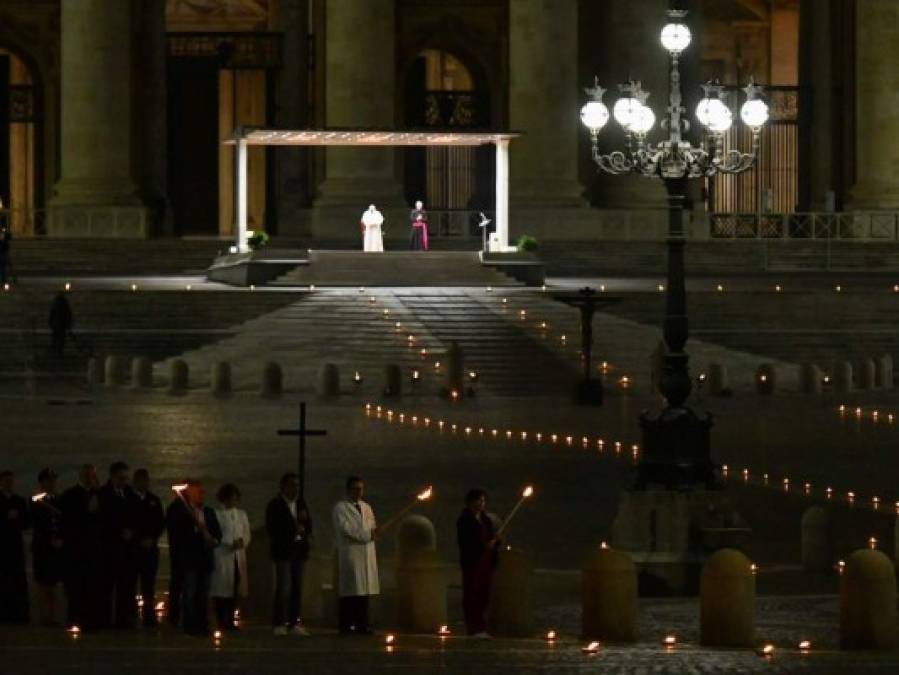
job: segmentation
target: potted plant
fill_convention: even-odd
[[[521,252],[532,252],[538,250],[538,243],[536,239],[530,235],[522,234],[517,241],[517,249]]]
[[[258,251],[266,246],[270,238],[268,234],[264,231],[259,230],[250,232],[246,242],[251,251]]]

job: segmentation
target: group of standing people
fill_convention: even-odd
[[[167,619],[190,635],[208,635],[210,598],[219,630],[238,630],[239,601],[248,596],[247,550],[252,538],[247,512],[240,508],[241,492],[231,482],[218,489],[218,508],[207,506],[204,485],[195,479],[174,487],[176,496],[167,507],[150,489],[150,475],[144,468],[131,473],[125,462],[111,464],[107,482],[101,486],[94,465],[82,465],[76,485],[59,494],[56,473],[47,467],[38,474],[40,492],[28,500],[15,493],[13,472],[0,472],[0,623],[27,623],[31,619],[23,532],[32,529],[32,577],[37,590],[39,624],[56,625],[58,587],[63,586],[66,599],[66,626],[88,631],[108,628],[133,629],[140,615],[145,626],[155,627],[158,623],[155,598],[161,535],[167,532],[171,567]],[[361,477],[353,476],[347,479],[345,496],[332,509],[338,568],[338,625],[344,635],[370,635],[369,600],[380,592],[376,551],[379,531],[372,507],[364,500],[365,486]],[[272,627],[275,635],[309,636],[301,621],[304,568],[313,544],[313,523],[296,473],[285,473],[280,481],[278,494],[266,505],[265,524],[274,576]],[[468,634],[486,638],[486,612],[499,548],[494,520],[486,511],[486,492],[471,490],[456,525],[463,582],[463,607]],[[143,613],[138,612],[138,596],[143,602]]]
[[[363,214],[360,221],[364,252],[383,252],[383,226],[385,219],[383,215],[372,203]],[[409,249],[415,251],[429,251],[428,213],[424,208],[423,201],[415,201],[415,207],[410,213],[409,221],[411,230],[410,237]]]

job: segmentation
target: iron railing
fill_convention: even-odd
[[[899,242],[899,212],[883,211],[854,211],[847,212],[769,213],[731,213],[709,214],[710,238],[715,239],[786,239],[809,240],[838,240],[856,242]]]

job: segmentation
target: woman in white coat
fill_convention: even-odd
[[[218,625],[221,630],[235,630],[237,626],[235,619],[235,612],[238,607],[238,598],[246,598],[248,594],[246,549],[252,539],[247,513],[238,507],[241,495],[236,485],[228,483],[218,491],[218,499],[222,506],[215,511],[222,531],[221,543],[214,549],[214,569],[211,582],[210,594],[213,598]]]
[[[332,516],[338,553],[339,630],[345,634],[371,634],[368,606],[370,596],[379,595],[379,583],[375,544],[377,536],[377,526],[371,506],[363,500],[364,486],[362,479],[354,476],[346,480],[346,497],[335,505]]]
[[[382,227],[384,220],[383,216],[376,208],[373,204],[363,214],[361,220],[361,224],[363,240],[363,248],[364,252],[384,252],[383,244]]]

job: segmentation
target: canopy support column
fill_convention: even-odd
[[[509,147],[510,143],[509,139],[498,139],[496,143],[496,201],[495,208],[496,230],[501,251],[505,251],[509,246]]]
[[[244,252],[248,250],[247,240],[248,196],[247,166],[248,154],[248,146],[246,138],[240,137],[236,140],[235,151],[235,235],[238,252]]]

